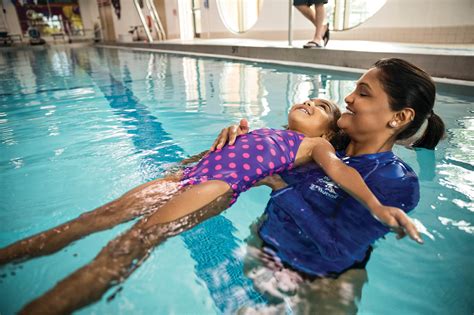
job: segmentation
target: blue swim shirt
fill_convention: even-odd
[[[266,217],[259,229],[259,234],[263,241],[272,246],[283,261],[295,269],[314,276],[323,276],[329,274],[342,272],[356,263],[363,260],[368,249],[375,241],[389,232],[388,228],[375,219],[365,207],[335,184],[316,164],[312,163],[281,174],[283,178],[290,186],[272,193],[270,200],[265,210]],[[398,207],[407,212],[413,209],[419,202],[419,185],[417,176],[411,168],[391,152],[387,152],[348,157],[341,151],[336,153],[343,162],[357,170],[361,175],[370,189],[384,205]]]

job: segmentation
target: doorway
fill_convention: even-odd
[[[102,30],[103,40],[106,41],[115,41],[116,37],[114,27],[113,18],[112,13],[113,15],[113,10],[110,1],[98,1],[99,13]]]
[[[200,0],[192,0],[192,6],[194,30],[194,37],[196,38],[200,38],[202,30],[201,29],[201,5]]]

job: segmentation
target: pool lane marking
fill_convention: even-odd
[[[260,294],[254,290],[252,283],[243,273],[243,264],[241,260],[235,258],[235,254],[239,248],[237,238],[231,233],[236,230],[231,221],[221,214],[200,224],[198,229],[194,228],[182,234],[183,239],[190,252],[191,257],[196,261],[196,273],[206,284],[214,302],[221,312],[235,312],[237,307],[244,305],[250,300],[256,303],[261,303],[263,299]],[[129,87],[113,77],[110,70],[106,73],[101,73],[112,83],[105,85],[97,84],[94,74],[102,67],[94,63],[94,73],[90,63],[87,64],[72,51],[73,60],[86,72],[108,100],[111,108],[121,112],[114,112],[122,117],[133,118],[122,123],[136,127],[134,131],[127,127],[127,132],[137,136],[131,138],[135,147],[140,150],[156,149],[157,145],[165,141],[171,141],[172,139],[155,116],[150,113],[146,106],[142,104]],[[165,148],[165,154],[155,154],[144,161],[145,163],[162,164],[164,158],[166,162],[177,162],[176,158],[177,153],[184,156],[183,149],[174,144]],[[222,272],[222,266],[228,275],[229,282],[223,281],[219,284],[215,280],[216,272]],[[233,291],[244,288],[247,297],[243,302],[241,295],[236,302],[232,302]],[[124,82],[131,84],[130,72],[125,65]],[[161,173],[155,172],[148,180],[158,177]],[[218,231],[218,236],[213,238],[208,236],[215,236]],[[223,257],[226,259],[214,259],[218,257]],[[212,244],[208,243],[212,239]]]

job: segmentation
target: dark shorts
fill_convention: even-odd
[[[310,6],[314,4],[327,4],[328,2],[328,0],[293,0],[293,5],[296,6],[305,5]]]

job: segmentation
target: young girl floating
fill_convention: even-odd
[[[336,104],[322,99],[314,99],[293,106],[290,110],[288,117],[288,130],[258,129],[237,138],[234,144],[225,146],[216,150],[213,146],[210,152],[203,156],[196,166],[185,169],[179,181],[182,188],[191,187],[172,199],[148,220],[148,226],[160,223],[173,221],[197,210],[231,189],[232,195],[229,206],[233,204],[241,193],[247,190],[266,177],[277,174],[313,161],[317,163],[338,185],[360,201],[371,211],[373,215],[384,223],[398,229],[401,225],[397,220],[406,220],[404,212],[397,208],[383,206],[370,191],[357,171],[343,163],[335,154],[335,149],[330,141],[340,137],[340,133],[336,123],[341,114]],[[412,226],[410,224],[410,236],[419,241]]]
[[[84,236],[145,214],[150,214],[139,221],[128,231],[110,242],[91,263],[75,272],[41,297],[26,306],[24,313],[59,312],[70,312],[99,298],[111,286],[124,279],[147,257],[150,250],[168,237],[179,233],[220,212],[234,203],[240,193],[256,185],[266,177],[314,161],[342,188],[365,205],[377,219],[395,229],[401,237],[406,233],[417,242],[422,242],[414,225],[400,208],[383,206],[368,188],[357,171],[347,166],[336,156],[334,147],[329,143],[339,132],[336,122],[341,115],[335,103],[320,99],[314,99],[293,106],[288,114],[288,130],[259,129],[237,138],[234,144],[206,153],[196,166],[187,168],[176,175],[150,182],[136,188],[114,201],[62,225],[0,249],[0,263],[4,264],[13,260],[49,254]],[[87,294],[76,293],[87,289]]]

